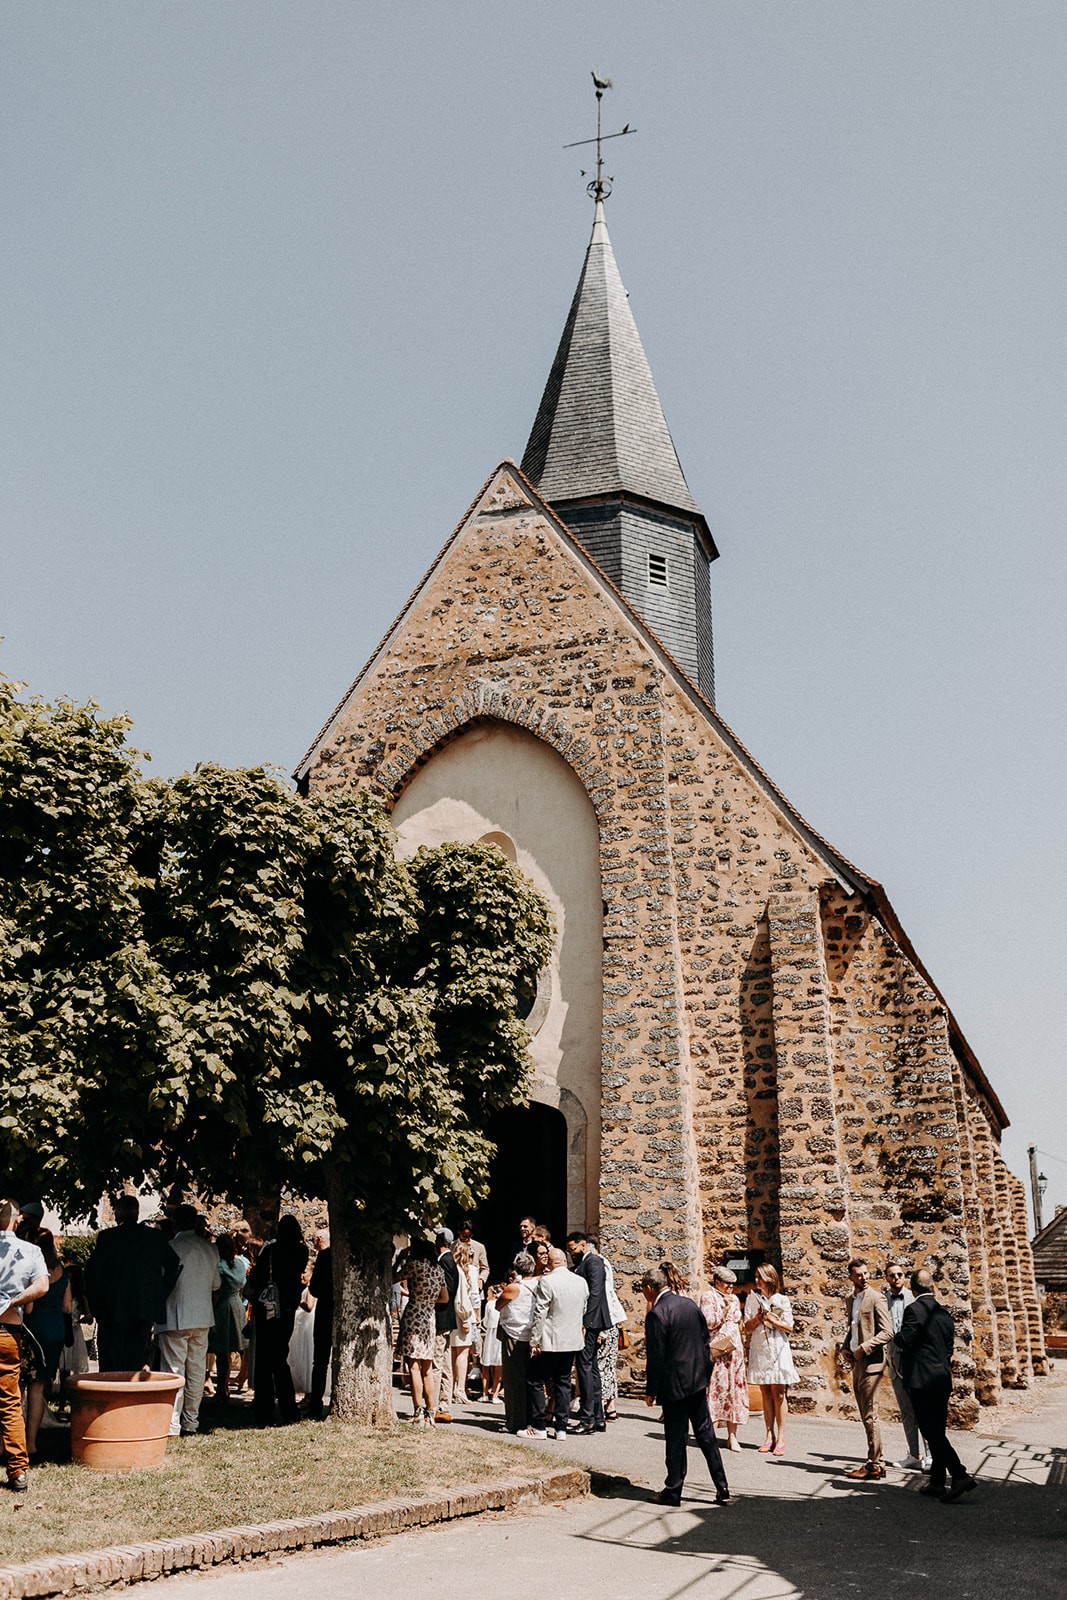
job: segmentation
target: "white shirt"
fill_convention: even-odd
[[[534,1295],[534,1280],[518,1280],[517,1287],[519,1293],[505,1303],[499,1314],[499,1330],[513,1340],[528,1341],[533,1324],[535,1308]]]
[[[885,1296],[889,1311],[894,1334],[901,1332],[904,1311],[908,1305],[913,1302],[914,1297],[911,1291],[905,1287],[898,1291],[887,1289]]]
[[[13,1230],[0,1230],[0,1316],[9,1309],[12,1301],[41,1276],[48,1277],[48,1269],[43,1255],[39,1247],[20,1239]],[[17,1313],[21,1321],[23,1308],[18,1306]]]

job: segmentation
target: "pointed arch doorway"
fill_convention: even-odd
[[[524,1107],[509,1107],[494,1113],[487,1131],[498,1147],[490,1169],[490,1192],[474,1213],[475,1235],[486,1245],[492,1282],[503,1280],[519,1242],[518,1218],[529,1213],[550,1230],[554,1244],[562,1246],[567,1230],[567,1126],[563,1111],[536,1101]]]
[[[459,731],[415,770],[392,809],[398,852],[406,860],[421,846],[468,840],[494,844],[531,880],[551,908],[558,938],[526,1025],[531,1038],[530,1105],[501,1112],[487,1130],[501,1151],[493,1164],[492,1192],[475,1215],[495,1275],[513,1252],[519,1216],[529,1211],[550,1228],[554,1242],[562,1243],[569,1226],[599,1230],[601,1069],[604,946],[599,831],[595,809],[578,775],[557,751],[524,728],[486,718]]]

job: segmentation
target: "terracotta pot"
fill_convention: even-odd
[[[75,1461],[98,1471],[121,1471],[155,1469],[161,1466],[164,1458],[175,1396],[185,1383],[181,1376],[142,1369],[138,1372],[108,1372],[70,1376],[68,1383],[71,1405],[72,1456]]]

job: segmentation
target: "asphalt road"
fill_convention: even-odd
[[[456,1600],[505,1600],[527,1595],[559,1600],[851,1600],[861,1596],[934,1596],[945,1600],[1067,1600],[1067,1380],[1059,1376],[1041,1387],[1042,1407],[1035,1415],[1014,1420],[994,1439],[966,1433],[954,1436],[959,1453],[981,1482],[974,1492],[948,1507],[915,1493],[922,1479],[896,1470],[883,1483],[851,1483],[842,1474],[863,1455],[860,1424],[796,1419],[786,1461],[773,1461],[756,1452],[763,1432],[754,1420],[743,1433],[744,1450],[724,1456],[734,1497],[729,1506],[716,1507],[701,1453],[691,1446],[686,1499],[678,1510],[653,1506],[647,1492],[662,1483],[664,1450],[654,1414],[631,1402],[607,1434],[534,1446],[558,1462],[562,1455],[620,1478],[597,1496],[525,1514],[484,1517],[355,1547],[167,1580],[165,1600],[320,1600],[323,1594],[402,1600],[445,1593]],[[471,1406],[456,1430],[499,1427],[499,1410]],[[884,1429],[890,1458],[905,1454],[900,1428]]]

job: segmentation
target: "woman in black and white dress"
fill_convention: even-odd
[[[394,1271],[394,1281],[404,1283],[408,1292],[408,1300],[400,1319],[398,1341],[399,1353],[409,1365],[413,1407],[412,1421],[417,1426],[433,1426],[434,1410],[431,1392],[431,1369],[434,1355],[436,1335],[434,1311],[446,1290],[445,1276],[436,1259],[436,1253],[429,1241],[417,1240],[401,1256]]]

